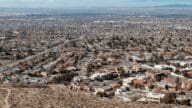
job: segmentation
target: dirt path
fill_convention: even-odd
[[[0,88],[1,89],[6,90],[8,92],[6,97],[4,101],[5,103],[5,104],[4,108],[10,108],[10,103],[9,105],[8,99],[11,93],[11,90],[6,88]]]

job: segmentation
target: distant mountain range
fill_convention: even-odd
[[[130,7],[114,8],[110,7],[112,8],[75,8],[64,9],[60,8],[56,9],[46,8],[6,8],[0,7],[0,16],[3,15],[136,15],[140,16],[144,15],[167,16],[192,16],[192,4],[172,4],[168,5],[163,5],[147,7]]]
[[[169,4],[171,5],[166,5],[156,6],[154,7],[161,8],[192,8],[192,4]]]

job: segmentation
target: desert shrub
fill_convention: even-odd
[[[171,104],[175,103],[176,98],[176,94],[174,93],[168,93],[166,94],[165,95],[163,99],[161,99],[161,101],[162,103]]]

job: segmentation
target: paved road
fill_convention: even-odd
[[[42,52],[38,53],[35,55],[27,57],[21,60],[19,60],[13,63],[8,64],[2,67],[0,67],[0,72],[4,72],[10,70],[11,70],[19,65],[19,63],[21,63],[26,62],[35,58],[43,54],[46,54],[57,49],[61,49],[65,46],[63,45],[70,43],[72,41],[77,41],[83,39],[83,37],[79,37],[81,38],[70,40],[71,41],[66,40],[62,42],[60,42],[60,44],[54,47],[48,49]]]

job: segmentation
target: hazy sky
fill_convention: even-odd
[[[175,4],[192,4],[192,0],[0,0],[0,7],[28,7],[39,8],[43,7],[52,8],[66,8],[83,7],[144,7],[160,5]]]

